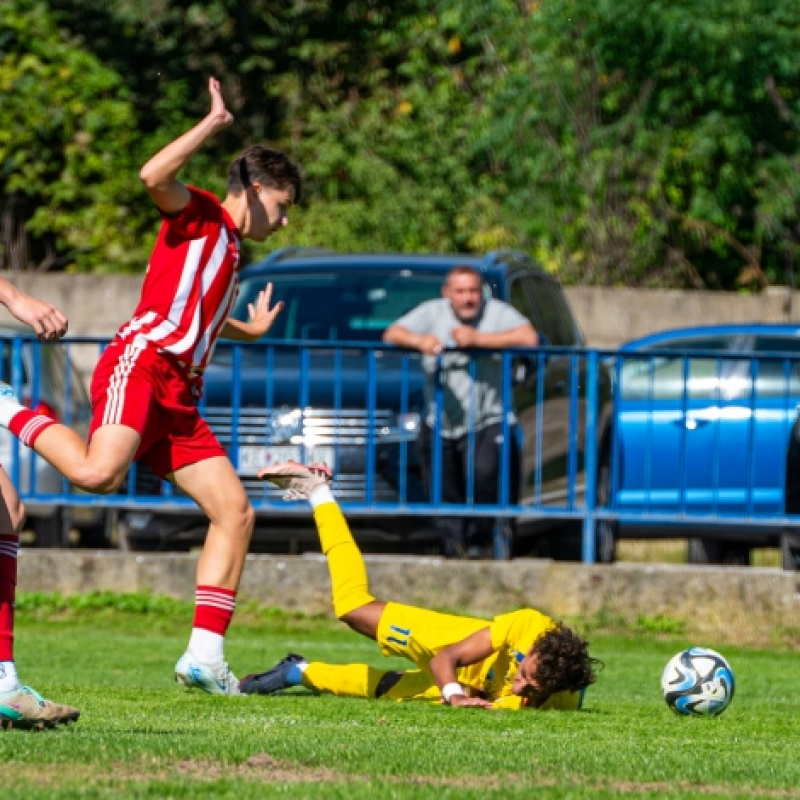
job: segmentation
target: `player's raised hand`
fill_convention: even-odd
[[[284,307],[283,301],[278,302],[274,307],[270,307],[272,297],[273,287],[271,281],[258,295],[255,302],[248,304],[249,323],[254,334],[259,337],[265,334],[269,329],[277,316]]]
[[[53,305],[21,293],[16,293],[7,303],[7,308],[13,316],[33,329],[39,341],[46,342],[56,341],[67,333],[68,325],[67,318]]]
[[[209,112],[209,116],[214,118],[217,123],[222,127],[230,125],[233,121],[233,115],[226,108],[219,81],[213,77],[210,77],[208,87],[211,98],[211,108]]]

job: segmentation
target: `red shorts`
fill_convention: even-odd
[[[157,475],[164,477],[182,467],[218,456],[228,455],[196,408],[202,392],[202,379],[189,377],[172,358],[150,347],[141,348],[131,343],[123,343],[115,340],[107,348],[95,368],[91,384],[92,419],[89,434],[90,438],[99,427],[110,424],[121,424],[136,430],[143,438],[134,458],[148,465]]]

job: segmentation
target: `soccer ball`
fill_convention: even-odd
[[[698,647],[693,647],[680,652],[670,659],[663,672],[661,682],[664,698],[669,707],[678,714],[689,715],[712,716],[722,713],[728,706],[733,698],[735,683],[733,671],[724,657],[714,650]]]

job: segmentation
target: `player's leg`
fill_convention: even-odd
[[[502,468],[504,452],[502,423],[496,423],[477,431],[474,436],[475,443],[473,496],[476,505],[499,504],[502,499],[500,495]],[[493,535],[494,519],[490,517],[474,517],[468,520],[466,541],[468,554],[474,557],[493,557]],[[520,476],[519,450],[516,432],[513,426],[509,426],[509,440],[507,449],[508,467],[508,502],[515,505],[518,501]]]
[[[17,673],[13,650],[14,636],[14,611],[17,577],[17,559],[19,544],[19,533],[24,520],[24,508],[5,471],[0,466],[0,727],[42,728],[75,721],[79,716],[79,710],[54,703],[41,697],[31,688],[20,683]]]
[[[155,383],[152,371],[153,353],[130,346],[111,345],[98,362],[92,381],[92,432],[89,443],[70,428],[41,413],[34,412],[20,404],[9,385],[0,383],[0,425],[15,435],[24,444],[32,448],[72,483],[90,492],[105,494],[115,491],[122,482],[141,443],[141,435],[147,421]]]
[[[118,490],[130,468],[141,442],[141,436],[135,429],[122,425],[104,425],[96,430],[88,444],[73,430],[61,424],[56,423],[43,430],[31,447],[72,483],[86,491],[98,494],[109,494]]]
[[[465,499],[465,473],[462,467],[462,460],[459,450],[459,441],[441,438],[441,503],[463,503]],[[436,516],[435,523],[441,538],[442,553],[449,558],[461,558],[465,553],[465,523],[463,517],[451,516]],[[430,499],[433,500],[433,450],[434,444],[433,431],[424,423],[418,435],[417,450],[422,478]]]
[[[176,666],[176,677],[179,682],[214,693],[238,694],[238,683],[224,662],[224,638],[233,614],[237,589],[255,522],[255,515],[239,478],[230,461],[224,456],[216,456],[177,469],[172,476],[174,483],[198,503],[209,519],[209,529],[198,564],[195,617],[187,651]]]
[[[379,622],[386,604],[370,595],[365,562],[346,521],[330,490],[330,477],[319,471],[294,462],[288,462],[259,471],[259,477],[287,490],[286,499],[306,499],[310,503],[319,535],[322,552],[326,557],[331,579],[333,608],[337,617],[356,631],[372,639],[376,638]]]
[[[308,661],[298,654],[290,654],[273,668],[265,672],[248,676],[241,681],[241,690],[247,694],[274,694],[299,685],[316,692],[356,698],[404,700],[422,698],[434,688],[437,695],[431,699],[438,699],[438,690],[429,674],[419,670],[398,671],[392,670],[381,670],[365,664],[334,664],[316,661]]]

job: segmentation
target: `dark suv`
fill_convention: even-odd
[[[230,455],[253,502],[278,496],[254,476],[260,466],[292,458],[333,464],[337,497],[354,505],[349,515],[362,543],[384,549],[425,549],[436,537],[423,516],[403,515],[396,507],[426,500],[416,462],[415,442],[424,411],[424,381],[419,355],[380,344],[385,328],[421,302],[438,297],[446,274],[455,264],[469,264],[482,272],[486,293],[510,303],[532,323],[544,343],[554,348],[540,377],[535,359],[520,357],[515,360],[514,401],[523,439],[523,485],[520,503],[566,504],[576,482],[569,486],[572,383],[578,382],[572,397],[583,396],[585,359],[570,364],[569,351],[584,347],[582,336],[558,283],[522,253],[502,251],[483,256],[380,254],[345,255],[319,249],[295,248],[278,251],[241,271],[239,294],[231,316],[246,319],[248,306],[269,281],[274,285],[273,299],[285,304],[263,345],[236,347],[221,341],[206,375],[202,412]],[[278,507],[259,510],[259,523],[280,514],[281,524],[256,525],[255,547],[297,550],[316,542],[307,515],[298,516]],[[517,552],[578,558],[581,550],[574,530],[544,537],[542,531],[554,523],[550,517],[526,521],[518,530]],[[197,538],[184,513],[170,519],[143,512],[122,515],[129,543]],[[602,373],[600,430],[610,414],[610,381]],[[367,509],[386,503],[395,507],[393,514],[371,514]],[[581,476],[582,450],[578,447],[571,469]]]

